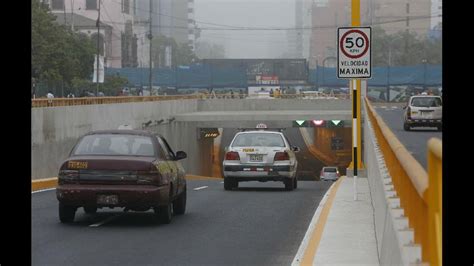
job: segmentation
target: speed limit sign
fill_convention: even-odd
[[[338,66],[337,68],[338,78],[371,78],[371,27],[342,27],[338,29]]]

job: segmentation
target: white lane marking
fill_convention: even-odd
[[[313,232],[316,228],[316,225],[318,221],[323,208],[326,202],[330,192],[333,188],[335,184],[335,181],[327,191],[320,202],[314,215],[310,223],[308,228],[302,241],[291,265],[292,266],[299,266],[302,259],[306,250],[313,233]]]
[[[32,191],[32,194],[42,192],[54,190],[57,188],[50,188],[48,189],[39,190],[35,191]]]
[[[123,215],[124,214],[118,214],[120,215],[116,215],[109,217],[106,219],[100,222],[95,224],[89,225],[89,227],[98,227],[115,219]]]
[[[201,186],[203,187],[194,188],[195,191],[207,188],[209,186]]]

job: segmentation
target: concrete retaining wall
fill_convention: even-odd
[[[352,106],[351,100],[345,99],[346,100],[336,99],[206,99],[204,100],[198,100],[198,111],[249,111],[258,110],[262,111],[269,110],[351,110]]]
[[[381,265],[415,265],[421,262],[421,247],[418,245],[414,245],[414,231],[408,227],[408,219],[404,215],[404,211],[400,206],[400,200],[397,196],[395,191],[382,154],[378,145],[372,125],[369,119],[364,120],[364,142],[365,146],[364,155],[372,202],[375,213],[375,227],[379,260]]]
[[[56,176],[61,163],[67,156],[79,137],[92,130],[111,129],[116,129],[119,125],[128,124],[136,128],[142,128],[142,123],[164,119],[166,123],[156,128],[161,133],[171,142],[170,144],[175,151],[181,149],[192,154],[188,156],[202,156],[192,153],[198,144],[196,140],[197,132],[192,125],[174,122],[167,124],[167,120],[175,114],[197,111],[197,100],[169,101],[133,103],[57,107],[39,108],[31,108],[32,138],[32,179],[45,178]],[[182,162],[188,171],[198,171],[197,161],[186,159]],[[170,138],[178,134],[179,138]],[[201,149],[206,156],[206,150]],[[192,174],[201,174],[199,171]],[[205,146],[205,143],[199,144]]]

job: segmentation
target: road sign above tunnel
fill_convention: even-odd
[[[337,72],[338,78],[346,78],[350,79],[359,78],[371,78],[371,27],[340,27],[338,30],[338,51],[337,55],[338,59],[338,63]]]
[[[312,121],[311,119],[311,124],[315,127],[324,127],[326,123],[326,121],[324,120],[317,120],[313,119]]]
[[[217,137],[220,135],[218,128],[200,128],[199,131],[199,135],[200,139],[216,138]]]

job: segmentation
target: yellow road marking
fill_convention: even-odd
[[[322,235],[331,208],[337,191],[340,184],[345,176],[343,176],[337,180],[335,184],[328,197],[327,201],[322,210],[316,225],[315,229],[312,234],[311,238],[305,251],[300,265],[313,265],[313,263]]]

